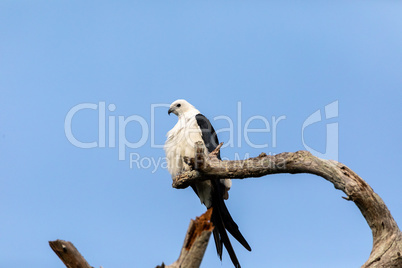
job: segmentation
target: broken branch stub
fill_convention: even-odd
[[[212,213],[212,208],[210,208],[202,215],[194,220],[191,220],[189,227],[186,234],[179,258],[175,262],[170,265],[163,265],[157,267],[176,268],[184,267],[189,268],[198,268],[201,263],[206,249],[208,244],[211,233],[213,229],[213,226],[210,220]]]
[[[88,263],[71,242],[62,240],[56,240],[54,241],[49,241],[49,245],[59,258],[60,258],[67,268],[94,268],[88,264]]]

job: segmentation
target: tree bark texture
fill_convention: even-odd
[[[292,174],[301,173],[308,173],[320,176],[333,184],[335,188],[343,191],[346,195],[345,199],[352,201],[357,205],[372,231],[373,239],[373,247],[369,258],[362,266],[363,268],[384,267],[402,267],[402,234],[390,212],[383,201],[363,179],[346,166],[336,161],[321,159],[306,151],[300,151],[293,153],[282,153],[275,155],[267,155],[263,153],[256,157],[244,160],[228,161],[222,161],[217,158],[222,142],[208,157],[204,152],[204,147],[202,143],[197,143],[196,146],[197,153],[194,159],[186,159],[186,162],[192,166],[193,170],[179,174],[173,181],[173,188],[185,188],[194,182],[208,178],[220,179],[223,178],[242,179],[252,177],[261,177],[267,175],[282,173],[288,173]]]
[[[64,263],[67,268],[92,268],[83,257],[71,242],[62,240],[56,240],[54,241],[49,241],[49,244],[52,249],[62,261]]]
[[[213,227],[212,223],[210,221],[212,209],[208,209],[204,214],[196,218],[196,220],[191,220],[189,227],[186,234],[179,258],[175,262],[170,265],[165,265],[157,266],[157,268],[199,268],[206,250]]]

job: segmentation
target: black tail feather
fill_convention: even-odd
[[[222,240],[220,238],[219,232],[217,227],[215,227],[214,226],[213,233],[214,239],[217,251],[217,253],[220,258],[221,261],[222,259]],[[211,221],[214,225],[215,226],[214,221],[211,217]]]
[[[223,220],[217,212],[214,213],[215,209],[214,209],[212,213],[212,215],[211,219],[214,225],[214,231],[216,228],[217,232],[213,232],[214,236],[215,242],[219,241],[218,244],[220,243],[220,247],[223,243],[228,252],[231,259],[233,263],[236,268],[240,268],[240,264],[235,253],[228,236],[226,232],[224,222]],[[217,247],[218,254],[221,260],[222,258],[222,248],[220,248],[220,253]]]
[[[236,268],[240,268],[240,265],[232,246],[228,236],[226,230],[228,230],[234,238],[248,250],[251,251],[251,249],[249,245],[243,236],[240,232],[238,227],[232,218],[224,202],[223,195],[223,191],[222,186],[219,181],[211,180],[213,186],[212,195],[212,205],[213,209],[212,213],[211,220],[215,227],[213,233],[218,255],[222,260],[222,244],[225,246],[233,263]]]
[[[251,248],[248,243],[239,230],[238,226],[234,221],[231,216],[223,200],[222,201],[223,205],[220,212],[221,212],[222,218],[225,224],[225,227],[233,237],[249,251],[251,251]]]

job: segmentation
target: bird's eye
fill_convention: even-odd
[[[175,106],[180,107],[181,107],[181,104],[180,103]]]

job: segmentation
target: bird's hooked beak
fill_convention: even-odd
[[[170,115],[174,110],[175,109],[171,108],[168,110],[168,115]]]

